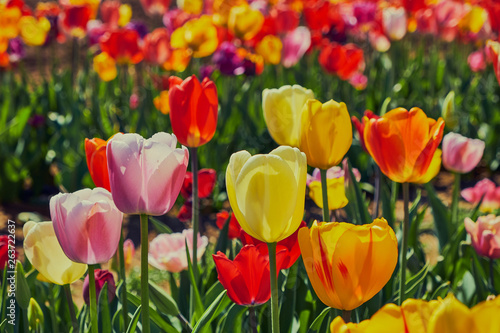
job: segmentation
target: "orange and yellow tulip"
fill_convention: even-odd
[[[103,52],[94,57],[93,62],[93,66],[94,70],[99,76],[103,81],[107,82],[112,80],[116,78],[117,74],[117,69],[115,60],[106,52]]]
[[[23,16],[19,21],[20,34],[23,40],[27,45],[34,46],[39,46],[44,44],[48,33],[51,27],[50,23],[48,19],[44,17],[38,19],[32,16]]]
[[[21,11],[18,7],[14,7],[4,8],[0,7],[0,37],[11,39],[17,37],[19,34],[19,30],[18,23],[22,15]]]
[[[279,37],[272,35],[267,35],[257,44],[256,49],[256,53],[262,56],[265,62],[270,64],[277,65],[281,62],[281,54],[283,45]]]
[[[175,49],[189,49],[193,52],[193,57],[198,58],[209,56],[217,49],[218,43],[217,29],[215,27],[212,23],[212,19],[206,15],[199,18],[188,21],[184,25],[173,32],[171,36],[171,46]]]
[[[424,183],[430,180],[426,175],[429,170],[437,148],[443,137],[444,121],[441,117],[437,121],[428,117],[420,108],[413,108],[409,111],[403,108],[398,108],[387,112],[382,118],[366,120],[364,139],[367,150],[385,175],[395,182]],[[432,170],[436,171],[436,164]]]
[[[263,25],[264,21],[264,16],[259,10],[251,8],[248,4],[232,7],[229,14],[228,23],[228,28],[231,33],[237,37],[244,40],[248,40],[254,38],[261,29]]]
[[[304,228],[300,229],[298,237],[303,260],[308,276],[315,291],[321,301],[331,307],[348,311],[353,310],[370,299],[381,290],[391,277],[396,265],[398,257],[398,246],[395,234],[384,218],[374,220],[371,224],[361,225],[339,222],[328,223],[316,221],[310,229]]]

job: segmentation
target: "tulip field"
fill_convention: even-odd
[[[64,0],[54,1],[0,0],[0,332],[91,333],[137,332],[228,333],[500,333],[500,37],[500,1],[493,0]]]

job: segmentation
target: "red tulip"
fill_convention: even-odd
[[[107,296],[109,304],[114,298],[115,296],[116,287],[114,279],[112,273],[107,270],[95,269],[94,274],[95,278],[96,292],[97,299],[99,299],[100,292],[107,281],[107,288],[108,294]],[[89,277],[88,273],[84,280],[83,287],[83,296],[84,300],[87,305],[89,304]]]
[[[87,165],[92,179],[96,187],[102,187],[111,192],[108,172],[106,152],[107,142],[102,139],[98,138],[89,139],[85,138],[85,150]]]
[[[271,17],[273,17],[276,30],[278,33],[282,33],[291,31],[298,27],[300,19],[299,13],[291,8],[285,5],[278,5],[273,8],[270,13]]]
[[[153,64],[160,65],[167,61],[170,55],[170,38],[168,30],[165,28],[157,28],[152,32],[146,35],[143,42],[143,48],[144,57],[146,61]]]
[[[16,259],[18,254],[16,249],[15,251],[14,249],[14,258],[9,257],[9,250],[12,250],[12,248],[9,249],[9,244],[14,245],[13,244],[12,241],[9,243],[9,236],[7,235],[1,235],[0,238],[0,271],[2,271],[7,263],[9,259]]]
[[[364,58],[362,49],[353,44],[342,45],[335,43],[330,43],[323,48],[319,56],[319,63],[327,72],[338,75],[343,80],[347,80],[362,68],[364,64]]]
[[[263,247],[267,248],[267,244],[261,244],[257,246],[251,245],[244,246],[233,261],[229,260],[224,253],[218,251],[213,257],[218,274],[218,279],[227,291],[227,295],[234,303],[246,306],[253,306],[265,303],[270,299],[270,275],[269,256],[259,249]],[[277,249],[277,263],[281,262],[285,250],[283,249]]]
[[[201,83],[194,74],[183,81],[177,77],[170,77],[169,103],[170,107],[170,118],[173,131],[180,143],[189,147],[198,147],[206,143],[211,140],[216,130],[218,106],[217,88],[213,82],[206,77]]]
[[[367,120],[372,119],[377,119],[381,117],[377,115],[375,115],[372,110],[367,110],[363,113],[365,117],[362,117],[362,122],[359,121],[357,117],[353,116],[352,115],[351,119],[358,133],[360,142],[362,147],[365,152],[367,151],[366,148],[364,140],[364,131],[365,125]],[[367,117],[367,119],[364,118]]]
[[[284,250],[281,266],[277,266],[279,270],[283,269],[287,269],[291,267],[296,261],[301,254],[299,244],[297,240],[299,230],[304,227],[307,227],[307,225],[303,220],[299,227],[293,234],[277,243],[277,251]],[[240,237],[241,240],[244,245],[252,245],[267,244],[257,239],[256,239],[245,232],[246,231],[241,230]],[[259,247],[259,248],[263,253],[267,255],[268,251],[267,246]]]
[[[228,238],[231,239],[235,239],[240,238],[241,228],[241,227],[236,219],[235,215],[231,213],[231,217],[228,223],[227,221],[229,218],[230,213],[224,210],[216,214],[217,218],[216,223],[217,227],[222,230],[225,224],[229,223],[228,232]]]
[[[102,20],[103,23],[108,25],[110,27],[114,28],[118,27],[118,23],[120,16],[120,14],[119,9],[121,4],[120,1],[114,0],[109,0],[102,3],[100,9],[101,16]]]
[[[198,171],[198,194],[199,198],[205,198],[209,196],[212,192],[214,188],[216,182],[217,172],[213,169],[202,169]],[[181,190],[181,194],[186,200],[190,200],[192,196],[192,187],[193,177],[192,172],[186,172],[183,184]]]
[[[70,35],[74,37],[83,38],[86,34],[86,29],[88,21],[90,20],[93,13],[90,5],[82,5],[80,6],[65,6],[60,14],[59,19],[60,25],[65,32]]]
[[[105,33],[99,40],[102,52],[108,53],[117,63],[122,64],[131,63],[136,64],[143,60],[143,54],[139,46],[139,35],[136,30],[124,28],[125,29],[119,29]]]

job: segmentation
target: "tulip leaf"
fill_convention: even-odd
[[[379,115],[382,116],[387,112],[387,109],[391,101],[391,98],[389,97],[387,97],[384,101],[381,108],[380,113]]]
[[[195,326],[192,332],[197,333],[202,332],[202,331],[205,327],[205,326],[209,325],[215,316],[214,315],[218,310],[224,302],[222,301],[227,297],[225,297],[227,292],[225,289],[214,301],[207,309],[200,318],[196,325]]]
[[[434,219],[434,224],[437,231],[440,248],[443,249],[449,241],[451,236],[451,230],[453,230],[451,223],[451,217],[447,208],[443,203],[438,197],[433,186],[429,183],[425,183],[424,186],[426,190],[429,202],[431,206]]]
[[[3,332],[5,328],[7,321],[7,319],[4,319],[0,325],[0,332]]]
[[[428,300],[433,300],[438,298],[439,297],[443,298],[446,297],[446,296],[450,290],[450,282],[448,281],[446,281],[436,288],[436,289]]]
[[[219,327],[219,332],[231,332],[236,333],[241,331],[241,318],[246,311],[247,311],[247,307],[241,306],[237,304],[233,303],[232,305],[223,317],[220,322]]]
[[[111,319],[112,327],[114,328],[114,332],[115,331],[121,332],[124,331],[123,325],[124,327],[123,319],[122,321],[123,315],[122,317],[123,307],[122,309],[121,307],[117,309],[113,316],[112,321]]]
[[[178,332],[172,325],[165,321],[157,311],[156,307],[154,307],[150,305],[150,320],[158,326],[162,332],[171,333],[178,333]],[[129,292],[127,292],[127,298],[133,305],[137,307],[141,305],[141,301],[140,298],[133,294]]]
[[[15,275],[16,283],[16,290],[15,297],[18,304],[24,311],[28,308],[31,296],[31,293],[27,282],[25,276],[24,270],[22,265],[20,261],[18,261],[16,267],[16,277]]]
[[[196,280],[194,274],[191,261],[191,258],[187,242],[187,239],[185,239],[185,244],[188,266],[188,270],[190,282],[191,282],[192,290],[194,292],[195,310],[195,314],[201,315],[204,311],[204,307],[202,302]]]
[[[348,188],[345,194],[349,194],[348,200],[350,205],[352,202],[355,207],[355,211],[358,215],[357,220],[357,224],[368,224],[372,222],[370,215],[367,208],[366,201],[362,193],[361,188],[354,175],[352,171],[352,166],[348,160],[349,182]]]
[[[413,296],[418,288],[426,277],[429,270],[429,264],[427,263],[419,272],[412,276],[408,279],[406,281],[405,299],[407,299]],[[394,300],[396,303],[399,299],[399,287],[394,296]]]
[[[309,328],[308,332],[312,332],[316,331],[320,329],[325,318],[329,313],[331,308],[330,307],[326,307],[316,318],[313,322]]]
[[[101,330],[104,332],[112,332],[110,318],[110,314],[108,298],[108,284],[109,283],[105,282],[102,288],[99,296],[98,305],[98,313],[101,318]]]
[[[129,333],[136,332],[136,327],[140,318],[141,311],[142,305],[139,305],[134,314],[131,321],[130,322],[126,332]]]
[[[149,216],[149,219],[152,223],[154,227],[157,231],[159,233],[164,233],[171,234],[172,232],[172,230],[167,226],[163,223],[154,217],[153,216]]]
[[[161,288],[153,282],[149,280],[149,288],[151,300],[158,310],[166,314],[170,315],[177,316],[180,312],[174,299]]]
[[[478,217],[479,213],[479,209],[483,201],[486,194],[483,194],[483,195],[479,201],[475,206],[469,215],[469,218],[475,222]]]

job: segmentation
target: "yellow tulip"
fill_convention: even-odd
[[[283,45],[279,37],[272,35],[267,35],[257,44],[256,49],[256,53],[262,56],[265,62],[270,64],[277,65],[281,62],[281,53]]]
[[[500,313],[500,298],[498,295],[495,299],[482,302],[477,305],[471,309],[471,315],[475,322],[476,327],[481,328],[481,332],[488,333],[495,333],[500,332],[500,316],[497,314]]]
[[[171,47],[175,49],[182,49],[189,48],[193,53],[193,57],[198,58],[209,56],[217,49],[218,43],[217,30],[213,24],[212,20],[209,16],[205,15],[196,19],[192,19],[179,28],[174,31],[171,36]]]
[[[29,221],[23,226],[24,240],[24,251],[26,256],[34,267],[42,274],[44,278],[55,284],[61,285],[73,283],[82,277],[85,273],[87,269],[87,265],[73,262],[65,255],[56,237],[52,222],[40,222],[38,223]]]
[[[319,223],[315,221],[311,229],[303,228],[299,230],[298,238],[304,264],[311,283],[317,295],[322,302],[331,307],[349,311],[356,308],[370,299],[381,290],[391,277],[397,263],[398,253],[396,236],[384,218],[374,220],[371,224],[361,225],[339,222],[328,223],[324,222]]]
[[[234,7],[243,5],[247,3],[246,0],[213,0],[213,23],[219,26],[226,27],[230,11]]]
[[[19,34],[19,30],[18,23],[22,15],[21,10],[17,7],[13,7],[5,8],[0,3],[0,37],[11,39],[17,37]]]
[[[107,82],[112,80],[116,78],[117,72],[116,63],[114,59],[105,52],[103,52],[98,55],[94,57],[93,63],[93,67],[95,71],[103,81]]]
[[[297,149],[286,146],[281,146],[268,154],[251,156],[247,151],[240,151],[231,156],[226,172],[226,184],[229,201],[234,214],[243,230],[255,238],[267,243],[274,243],[286,238],[296,231],[302,220],[304,205],[307,169],[306,156]]]
[[[465,305],[460,302],[450,293],[443,301],[441,305],[433,312],[428,322],[428,333],[445,333],[468,332],[474,333],[478,332],[471,312]]]
[[[331,210],[339,209],[344,207],[348,204],[348,200],[345,195],[344,176],[339,178],[333,178],[327,179],[328,204],[328,208]],[[314,181],[309,184],[309,195],[311,199],[315,202],[318,207],[323,208],[322,193],[322,186],[320,181]]]
[[[299,146],[300,150],[306,154],[308,163],[310,166],[326,170],[340,163],[352,144],[352,126],[350,117],[346,106],[343,102],[339,103],[331,100],[323,104],[317,100],[312,99],[307,101],[302,110],[301,115],[301,124]]]
[[[130,22],[132,15],[132,9],[130,5],[126,4],[122,4],[119,8],[119,17],[118,24],[121,28],[122,27],[126,25]]]
[[[299,85],[286,85],[276,89],[264,89],[262,96],[262,105],[264,118],[271,136],[280,145],[287,145],[298,148],[300,135],[300,113],[307,100],[315,98],[312,90],[304,88]]]
[[[459,24],[461,28],[469,31],[475,34],[479,32],[487,21],[488,19],[488,13],[486,9],[480,6],[473,6],[470,10],[462,19]]]
[[[169,98],[169,94],[168,90],[164,90],[160,92],[160,95],[154,98],[153,102],[157,110],[166,115],[170,114]]]
[[[27,45],[34,46],[39,46],[44,44],[48,33],[51,27],[50,23],[47,18],[43,17],[37,19],[32,16],[23,16],[19,21],[20,34],[23,40]]]
[[[228,28],[231,33],[237,37],[244,40],[248,40],[254,37],[261,29],[263,25],[264,21],[264,16],[259,10],[251,8],[248,4],[244,4],[244,5],[232,7],[229,14],[228,23]]]
[[[177,0],[177,7],[183,10],[184,12],[196,15],[202,14],[201,13],[203,9],[203,1],[201,0]]]

